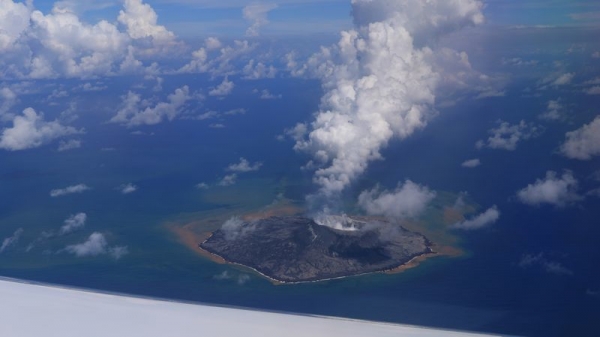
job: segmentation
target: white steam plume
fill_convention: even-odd
[[[482,3],[476,0],[352,0],[355,29],[342,32],[339,44],[323,49],[308,61],[308,68],[321,78],[325,93],[322,99],[320,109],[310,125],[301,124],[289,132],[296,140],[295,149],[310,153],[315,158],[306,167],[318,167],[313,180],[319,187],[318,197],[327,200],[334,199],[353,181],[365,171],[370,161],[382,158],[380,151],[393,138],[404,139],[417,130],[423,128],[434,114],[433,107],[436,89],[444,69],[436,61],[435,41],[440,35],[452,32],[466,26],[483,23]]]

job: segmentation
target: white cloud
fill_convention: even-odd
[[[42,231],[40,235],[32,242],[27,246],[26,251],[28,252],[32,250],[37,245],[42,242],[57,236],[63,236],[83,228],[85,225],[87,218],[87,214],[82,212],[74,215],[70,215],[66,220],[65,218],[64,225],[57,231]]]
[[[0,11],[0,52],[3,52],[3,60],[0,60],[0,71],[9,76],[35,78],[78,77],[82,78],[115,74],[121,70],[132,70],[131,65],[143,71],[143,63],[135,59],[137,55],[147,56],[168,51],[172,54],[178,50],[181,44],[175,41],[175,36],[164,27],[157,24],[157,15],[151,7],[140,0],[126,0],[117,20],[127,29],[122,32],[117,25],[106,20],[101,20],[93,25],[82,21],[73,10],[79,7],[71,1],[60,1],[55,3],[50,13],[45,14],[33,8],[33,3],[16,3],[11,0],[2,0]]]
[[[277,4],[271,3],[266,3],[256,2],[250,4],[243,8],[243,15],[245,19],[249,21],[251,25],[246,31],[246,35],[251,37],[255,37],[259,35],[260,27],[261,27],[269,23],[267,16],[269,12],[278,7]]]
[[[474,230],[486,227],[496,222],[500,218],[500,213],[496,205],[495,205],[488,209],[484,212],[470,219],[455,223],[450,227],[457,229],[470,230]]]
[[[585,85],[596,85],[600,84],[600,77],[595,77],[595,78],[588,80],[582,83]]]
[[[134,192],[137,191],[138,187],[137,186],[130,183],[122,185],[119,188],[122,194],[129,194]]]
[[[553,171],[547,171],[545,179],[537,179],[534,184],[529,184],[528,186],[517,192],[518,199],[525,204],[532,205],[550,204],[555,206],[562,207],[582,199],[577,193],[578,183],[570,171],[565,171],[561,177],[558,177],[557,173]]]
[[[79,185],[74,185],[61,189],[55,189],[51,190],[50,195],[52,197],[57,197],[67,195],[69,194],[82,193],[85,191],[90,190],[91,188],[84,184],[77,184]]]
[[[208,189],[209,187],[209,185],[203,182],[201,183],[199,183],[195,185],[197,189]]]
[[[17,96],[15,92],[11,88],[7,87],[2,87],[0,90],[0,121],[11,120],[14,116],[13,114],[9,113],[10,109],[16,104],[17,100]]]
[[[23,228],[19,228],[14,232],[12,236],[6,238],[2,241],[2,245],[0,245],[0,254],[14,246],[19,240],[23,232]]]
[[[209,91],[209,95],[212,96],[225,96],[229,95],[232,91],[235,85],[231,80],[230,82],[226,76],[223,80],[223,82],[213,89]]]
[[[255,65],[255,59],[251,59],[243,69],[244,79],[252,79],[275,78],[277,71],[273,66],[267,66],[261,62],[257,62]]]
[[[207,40],[205,43],[206,47],[203,47],[193,52],[191,61],[176,71],[179,73],[202,73],[209,72],[213,77],[220,76],[225,76],[236,73],[237,71],[233,64],[234,61],[247,57],[249,53],[257,47],[257,43],[250,43],[245,40],[234,40],[232,45],[226,46],[219,49],[211,48],[215,44]],[[218,54],[215,54],[218,49]]]
[[[551,87],[555,88],[566,85],[571,83],[575,76],[575,73],[569,73],[559,71],[552,73],[539,81],[538,82],[537,86],[539,90],[545,90]]]
[[[22,150],[39,147],[58,138],[70,135],[83,133],[83,130],[78,130],[72,127],[62,125],[59,121],[45,122],[42,113],[37,114],[33,108],[28,108],[23,111],[23,115],[14,116],[12,128],[5,128],[2,132],[0,140],[0,148],[12,151]]]
[[[243,172],[247,172],[256,171],[260,169],[262,165],[262,162],[256,162],[252,164],[247,160],[245,158],[241,157],[239,163],[232,164],[227,167],[227,171],[243,173]]]
[[[369,191],[363,191],[358,198],[358,205],[370,215],[379,215],[397,219],[418,217],[424,211],[427,206],[435,197],[436,193],[425,186],[418,185],[407,179],[404,184],[399,183],[395,190],[390,192],[385,190],[382,191],[377,187]]]
[[[315,173],[314,180],[320,187],[319,192],[326,201],[337,195],[367,168],[369,162],[381,158],[380,150],[393,138],[403,139],[426,126],[428,121],[436,112],[432,109],[443,66],[435,64],[435,39],[468,25],[482,23],[481,2],[472,0],[442,1],[383,1],[357,0],[352,2],[355,29],[343,32],[337,45],[322,49],[308,60],[307,64],[294,70],[295,74],[309,73],[321,79],[324,92],[320,108],[311,124],[305,126],[307,135],[297,135],[295,149],[312,153],[315,165],[321,166]]]
[[[515,150],[519,142],[538,136],[541,131],[541,127],[529,124],[522,120],[518,124],[512,125],[507,122],[502,121],[498,121],[499,126],[488,131],[492,135],[487,139],[487,143],[484,141],[478,141],[475,147],[480,148],[486,146],[493,149],[500,149],[512,151]]]
[[[241,115],[246,113],[246,109],[242,108],[238,108],[236,109],[232,109],[227,111],[222,114],[225,115],[230,115],[228,116],[237,115]]]
[[[220,228],[223,233],[226,240],[234,240],[245,235],[250,232],[256,228],[254,224],[248,224],[238,217],[234,216],[227,220]]]
[[[61,152],[73,149],[81,148],[82,140],[72,139],[71,140],[65,141],[62,140],[59,142],[58,151]]]
[[[204,47],[192,52],[192,58],[189,63],[180,68],[178,72],[183,73],[204,72],[208,71],[209,67],[207,63],[208,57],[207,51]]]
[[[564,106],[560,103],[560,99],[556,99],[558,100],[552,100],[548,101],[547,106],[547,108],[545,112],[539,116],[541,119],[550,120],[556,120],[560,119],[563,115],[564,111]]]
[[[562,74],[551,83],[556,86],[565,85],[571,83],[571,82],[575,75],[574,73],[564,73],[566,74]]]
[[[502,65],[521,66],[535,66],[540,62],[536,60],[523,60],[522,58],[516,57],[508,59],[504,58],[502,60]]]
[[[214,37],[209,37],[205,39],[205,45],[207,50],[214,50],[218,49],[222,47],[222,43],[221,42],[218,38]]]
[[[584,90],[584,94],[585,93],[589,95],[600,95],[600,86],[594,86]]]
[[[159,124],[165,120],[171,121],[181,114],[181,110],[184,106],[192,97],[189,92],[189,88],[187,85],[177,89],[167,97],[168,102],[160,102],[153,106],[148,106],[143,109],[144,100],[143,102],[140,95],[130,91],[127,96],[123,96],[121,106],[116,115],[111,118],[110,122],[119,123],[131,126]]]
[[[74,215],[69,216],[64,222],[64,225],[60,228],[59,233],[60,235],[64,235],[80,229],[84,227],[87,219],[87,217],[86,213],[81,212],[83,213],[78,213]]]
[[[109,88],[108,87],[108,86],[97,83],[95,85],[91,83],[87,82],[80,86],[77,87],[86,92],[103,91]]]
[[[558,262],[553,261],[549,260],[545,257],[543,253],[536,254],[538,255],[527,254],[523,255],[518,265],[522,268],[530,268],[535,266],[539,266],[544,270],[549,273],[561,275],[571,275],[574,273],[572,271],[566,268]]]
[[[237,179],[237,174],[233,173],[233,174],[227,175],[217,184],[220,186],[230,186],[235,184]]]
[[[583,160],[588,160],[595,156],[600,155],[600,116],[597,116],[591,123],[583,125],[582,127],[576,130],[566,133],[566,140],[560,149],[563,155],[569,158]]]
[[[119,12],[118,21],[127,27],[127,34],[133,39],[138,39],[151,38],[154,46],[159,47],[169,47],[175,45],[175,35],[163,26],[157,24],[158,17],[156,13],[149,4],[144,4],[141,0],[124,0],[124,9]]]
[[[15,43],[23,34],[29,26],[30,9],[26,3],[16,3],[10,0],[2,0],[0,3],[0,52],[4,52],[15,47]]]
[[[75,255],[78,257],[82,257],[97,256],[107,254],[111,255],[114,259],[120,259],[124,255],[128,253],[128,250],[126,246],[121,246],[109,247],[106,239],[103,234],[98,232],[93,232],[87,240],[81,243],[67,246],[64,250]]]
[[[281,99],[282,97],[282,95],[281,94],[277,95],[272,94],[268,89],[265,89],[260,92],[260,99],[266,100],[271,99]]]
[[[31,34],[44,48],[32,55],[29,77],[36,78],[44,78],[61,76],[72,77],[85,77],[108,74],[112,71],[112,66],[121,59],[127,49],[128,39],[126,35],[120,32],[116,26],[106,21],[101,21],[94,25],[85,24],[71,11],[54,7],[51,13],[46,15],[39,11],[33,11],[31,15]]]
[[[481,163],[480,159],[476,159],[478,158],[474,159],[467,160],[461,164],[462,167],[469,168],[473,168],[481,165]]]

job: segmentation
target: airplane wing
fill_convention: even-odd
[[[360,336],[378,337],[390,336],[423,337],[438,336],[469,337],[489,335],[430,329],[410,326],[316,316],[296,315],[213,306],[192,304],[108,294],[12,280],[0,280],[0,336],[11,337],[37,337],[41,336],[80,337],[111,336],[138,337],[183,337],[216,336],[272,337],[295,336],[309,337]]]

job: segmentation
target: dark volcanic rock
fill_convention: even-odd
[[[225,225],[204,242],[200,244],[200,247],[229,261],[250,267],[269,277],[282,282],[300,282],[320,280],[386,270],[400,266],[417,256],[431,252],[430,243],[423,235],[405,229],[398,225],[380,221],[353,218],[349,220],[362,229],[352,231],[335,229],[317,224],[310,218],[296,216],[294,217],[273,217],[251,222],[244,222],[238,219],[233,225]]]

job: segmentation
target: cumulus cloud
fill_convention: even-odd
[[[562,74],[555,79],[552,83],[552,84],[556,86],[565,85],[571,83],[571,82],[575,75],[574,73],[564,73],[566,74]]]
[[[477,167],[481,165],[481,163],[480,159],[479,159],[475,158],[477,159],[472,159],[464,161],[461,165],[462,167],[469,168],[473,168]]]
[[[86,257],[103,255],[108,254],[114,258],[119,259],[123,256],[128,253],[128,248],[125,246],[121,246],[109,247],[106,238],[102,233],[94,232],[89,237],[87,240],[81,243],[67,246],[64,250],[77,256],[78,257]]]
[[[562,207],[577,201],[582,198],[577,194],[578,182],[573,176],[570,171],[566,171],[559,177],[555,171],[547,171],[545,179],[537,179],[535,183],[531,184],[517,192],[518,199],[525,204],[537,206],[543,204],[550,204],[555,206]]]
[[[195,185],[197,189],[208,189],[209,187],[209,185],[203,182],[201,183],[199,183]]]
[[[209,37],[205,39],[205,45],[207,50],[215,50],[220,48],[223,46],[221,42],[218,38],[214,37]]]
[[[260,99],[266,100],[271,99],[281,99],[282,97],[282,95],[281,94],[277,95],[271,93],[268,89],[263,89],[265,90],[260,91]],[[256,90],[256,93],[258,93],[258,90]]]
[[[61,140],[57,149],[60,152],[68,151],[69,150],[76,149],[81,147],[82,141],[77,139],[70,139],[72,140],[65,141]]]
[[[64,235],[80,229],[84,227],[87,219],[87,217],[86,213],[81,212],[83,213],[78,213],[74,215],[69,216],[64,222],[64,225],[60,228],[59,233],[60,235]]]
[[[526,254],[522,256],[519,265],[522,268],[528,268],[537,267],[541,268],[545,271],[552,274],[563,275],[571,275],[574,273],[568,269],[558,262],[549,260],[545,257],[543,253],[540,253],[536,255],[530,254]]]
[[[221,181],[217,184],[220,186],[230,186],[235,184],[237,179],[237,174],[233,173],[234,174],[227,175],[221,179]]]
[[[251,25],[246,31],[246,35],[252,37],[259,36],[259,32],[261,27],[269,23],[267,16],[269,12],[278,7],[277,4],[271,3],[266,3],[256,2],[250,4],[243,8],[243,15],[245,19],[249,21]]]
[[[469,230],[474,230],[486,227],[496,222],[500,218],[500,213],[496,205],[495,205],[488,209],[484,212],[470,219],[455,223],[451,227],[456,229]]]
[[[140,70],[144,70],[142,62],[136,59],[137,55],[147,56],[166,51],[176,51],[179,45],[175,40],[175,36],[164,27],[157,24],[157,15],[151,7],[140,0],[126,0],[117,19],[126,30],[122,32],[117,25],[105,20],[92,24],[81,21],[69,3],[64,1],[56,2],[50,12],[45,14],[33,7],[33,3],[16,3],[11,0],[2,0],[0,10],[0,50],[3,54],[3,60],[0,60],[0,68],[4,74],[14,77],[43,78],[70,77],[88,77],[114,74],[122,70],[131,69],[131,64]]]
[[[273,66],[267,66],[261,62],[256,62],[252,58],[246,65],[243,69],[244,79],[252,79],[275,78],[277,71]]]
[[[149,4],[144,4],[141,0],[124,0],[124,9],[119,12],[118,21],[127,27],[127,34],[133,39],[150,39],[153,46],[160,48],[170,47],[177,44],[173,33],[169,31],[163,26],[157,24],[158,17],[156,13]]]
[[[557,120],[561,118],[564,112],[564,106],[560,103],[560,99],[556,99],[558,100],[552,100],[548,101],[547,106],[547,108],[545,112],[539,116],[541,119],[550,120]]]
[[[560,149],[563,155],[571,159],[588,160],[595,156],[600,155],[600,116],[597,116],[591,123],[583,125],[582,127],[576,130],[566,133],[566,140],[562,145]]]
[[[250,43],[245,40],[234,40],[232,44],[219,48],[213,48],[217,44],[212,40],[205,40],[205,46],[191,53],[191,60],[177,71],[179,73],[210,73],[213,77],[222,76],[226,76],[237,72],[233,64],[234,62],[248,57],[249,53],[255,49],[257,45],[256,43]]]
[[[566,85],[571,83],[575,76],[575,73],[570,73],[558,71],[551,74],[547,76],[538,82],[538,89],[543,90],[547,89],[552,87],[555,88]]]
[[[481,148],[486,147],[494,149],[501,149],[511,151],[515,150],[519,142],[533,138],[538,136],[541,131],[541,127],[529,124],[522,120],[517,124],[512,125],[507,122],[502,121],[498,121],[499,126],[488,131],[492,135],[485,141],[481,140],[476,143],[476,147],[480,149]]]
[[[320,108],[311,124],[303,126],[307,134],[296,134],[295,149],[313,154],[314,159],[310,166],[317,167],[314,178],[319,187],[319,194],[328,200],[337,195],[367,169],[369,161],[381,159],[380,151],[393,138],[402,139],[423,128],[435,113],[432,107],[435,101],[435,92],[443,69],[435,64],[435,38],[466,26],[481,23],[483,19],[481,2],[472,0],[444,1],[421,1],[357,0],[352,2],[355,29],[342,32],[339,44],[321,50],[309,59],[303,70],[296,70],[297,74],[308,72],[321,79],[324,92]]]
[[[14,116],[9,113],[11,108],[16,104],[17,100],[17,96],[15,92],[11,88],[7,87],[2,87],[0,90],[0,121],[11,120]]]
[[[589,95],[600,95],[600,86],[595,86],[588,88],[584,90],[584,94],[585,93]]]
[[[226,221],[221,227],[221,230],[224,234],[226,240],[234,240],[245,235],[249,232],[253,231],[256,227],[253,223],[248,224],[238,217],[234,216]]]
[[[55,189],[51,190],[50,195],[52,197],[57,197],[72,194],[78,193],[82,193],[86,191],[91,189],[91,188],[84,184],[79,184],[75,185],[69,186],[68,187],[61,189]]]
[[[239,163],[232,164],[227,167],[227,171],[243,173],[241,172],[248,172],[255,171],[259,170],[262,166],[262,162],[256,162],[252,164],[249,161],[242,157],[240,157],[240,159]]]
[[[137,191],[138,187],[135,185],[130,183],[119,186],[119,190],[120,190],[122,194],[129,194],[134,192]]]
[[[399,184],[394,191],[381,190],[377,187],[369,191],[363,191],[358,198],[358,205],[370,215],[378,215],[396,219],[413,218],[419,216],[425,209],[428,204],[435,198],[436,194],[427,187],[416,184],[407,179],[404,184]]]
[[[12,236],[6,238],[2,241],[2,245],[0,245],[0,254],[11,248],[18,243],[19,240],[23,232],[23,228],[19,228],[14,232]]]
[[[122,97],[122,101],[121,106],[116,115],[111,118],[110,122],[124,124],[128,126],[151,125],[158,124],[166,120],[171,121],[181,114],[181,110],[192,97],[189,92],[189,88],[187,85],[177,89],[167,97],[167,102],[160,102],[153,106],[142,107],[145,102],[141,100],[141,95],[134,93],[130,91],[127,95]]]
[[[64,126],[57,120],[49,122],[44,121],[44,117],[42,113],[37,113],[33,108],[28,108],[24,110],[22,115],[15,116],[12,122],[14,127],[9,128],[5,128],[2,132],[0,139],[0,148],[5,150],[16,151],[39,147],[58,138],[75,134],[80,134],[84,132],[83,130],[78,130],[70,126]]]
[[[229,81],[227,77],[225,77],[222,82],[221,84],[209,91],[209,95],[212,96],[225,96],[229,95],[232,91],[235,85],[232,81]]]
[[[82,212],[74,215],[71,215],[65,219],[63,226],[62,225],[58,231],[44,231],[39,235],[37,239],[30,243],[26,249],[27,253],[31,250],[37,245],[42,242],[57,236],[61,236],[66,235],[78,230],[82,229],[85,225],[87,218],[87,214]]]
[[[31,9],[26,3],[16,3],[10,0],[4,0],[0,2],[0,52],[4,52],[13,48],[15,48],[15,43],[24,33],[29,26],[29,20]]]

